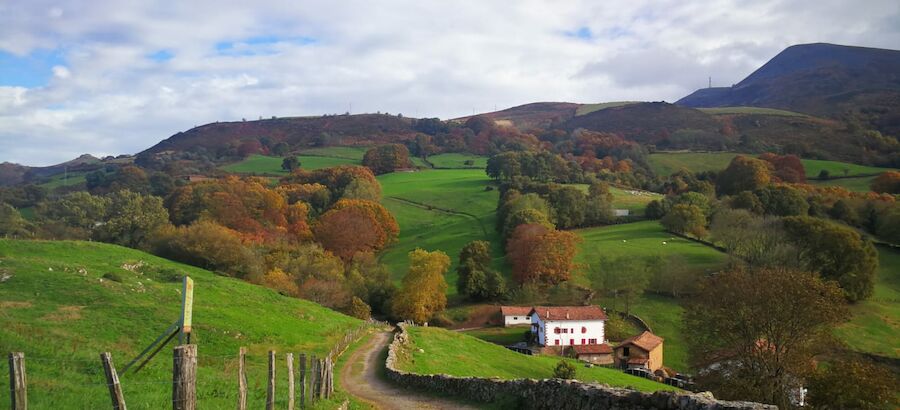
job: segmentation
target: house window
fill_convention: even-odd
[[[630,355],[630,348],[628,347],[624,347],[623,350],[623,354],[626,358],[627,357]]]
[[[585,343],[586,339],[581,339],[581,343],[582,345],[587,344]]]
[[[597,339],[589,339],[589,344],[597,344]]]
[[[582,327],[582,332],[583,334],[587,332],[587,328],[586,327]]]
[[[568,329],[564,328],[562,329],[562,333],[568,333]]]
[[[559,345],[560,344],[560,340],[558,339],[556,340],[555,341],[555,345]]]
[[[570,332],[574,334],[575,333],[573,327],[572,329],[571,327]]]
[[[518,317],[513,317],[513,320],[518,320]]]
[[[557,328],[554,328],[554,333],[558,334],[561,333],[561,329],[559,327],[555,327]]]
[[[570,345],[575,345],[575,343],[574,339],[570,339]]]

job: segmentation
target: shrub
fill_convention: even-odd
[[[566,360],[560,360],[556,366],[554,370],[553,377],[561,379],[574,379],[576,375],[576,370],[575,365],[570,362]]]

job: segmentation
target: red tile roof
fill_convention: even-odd
[[[551,307],[536,306],[532,311],[537,313],[541,320],[545,321],[550,320],[556,321],[571,320],[607,320],[606,314],[600,307],[591,305],[592,306],[573,306]]]
[[[588,354],[611,354],[613,350],[609,344],[604,343],[602,344],[576,345],[572,347],[577,355]]]
[[[663,343],[664,339],[655,335],[648,331],[645,331],[640,334],[629,338],[621,342],[617,347],[618,348],[628,345],[632,345],[640,348],[648,352],[651,351]]]
[[[649,358],[643,357],[632,357],[628,359],[627,363],[630,364],[646,364],[649,360]]]
[[[502,316],[528,316],[533,308],[529,306],[501,306],[500,310]]]

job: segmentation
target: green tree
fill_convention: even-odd
[[[461,251],[459,257],[459,263],[457,267],[458,276],[457,287],[459,293],[465,295],[474,300],[484,300],[497,299],[505,293],[506,287],[505,282],[500,274],[490,268],[490,243],[486,241],[471,241]]]
[[[777,269],[764,269],[756,271],[737,270],[710,276],[699,284],[698,293],[686,307],[683,317],[692,367],[708,369],[697,376],[698,387],[713,391],[716,397],[757,401],[789,408],[789,394],[796,381],[804,379],[808,374],[813,357],[824,349],[834,326],[849,318],[849,313],[839,288],[832,282],[823,281],[814,274],[800,271]]]
[[[405,168],[410,166],[408,149],[405,145],[399,144],[389,144],[372,148],[367,151],[363,158],[362,164],[371,169],[374,174],[379,175],[395,171],[396,169]]]
[[[897,379],[890,370],[870,362],[859,359],[841,359],[816,372],[808,381],[809,402],[814,408],[831,409],[877,409],[896,408],[900,406],[896,393],[900,388]]]
[[[503,230],[504,239],[508,240],[511,236],[517,226],[525,224],[535,224],[544,226],[550,228],[555,228],[555,226],[545,214],[536,209],[530,208],[519,210],[509,215]]]
[[[19,235],[26,233],[26,229],[27,223],[17,209],[6,203],[0,202],[0,236]]]
[[[554,369],[553,377],[560,379],[574,379],[576,376],[576,369],[575,365],[570,362],[566,360],[560,360]]]
[[[734,158],[726,169],[719,174],[716,183],[716,190],[721,195],[731,195],[736,194],[742,191],[753,190],[763,187],[769,183],[771,179],[771,164],[766,161],[739,155]]]
[[[289,156],[285,157],[284,156],[281,166],[282,169],[286,171],[291,172],[301,167],[301,164],[299,160],[296,156]]]
[[[95,230],[95,234],[98,240],[114,243],[134,248],[145,249],[151,236],[157,230],[169,225],[168,212],[163,206],[162,198],[152,196],[146,196],[126,190],[121,190],[109,195],[109,206],[106,213],[106,222]]]
[[[759,200],[765,213],[767,214],[781,216],[794,216],[807,215],[809,209],[809,205],[804,194],[799,190],[786,186],[768,186],[756,190],[754,193]]]
[[[784,219],[785,229],[789,237],[799,250],[797,258],[807,270],[819,273],[823,279],[836,281],[844,291],[846,298],[854,302],[868,298],[873,292],[875,275],[878,265],[878,254],[873,244],[851,228],[822,219],[810,217],[788,217]]]
[[[371,318],[371,307],[358,297],[353,296],[348,310],[348,314],[359,319],[367,320]]]
[[[877,235],[884,240],[896,244],[900,244],[900,205],[894,205],[881,213],[877,218],[876,231]]]
[[[706,217],[702,209],[695,205],[677,204],[659,221],[667,230],[682,234],[690,234],[699,238],[706,235],[706,226],[707,222]]]
[[[450,265],[450,258],[442,251],[429,252],[418,248],[409,253],[409,270],[402,282],[401,287],[394,298],[393,307],[394,314],[399,318],[411,320],[417,323],[423,323],[445,309],[447,300],[446,295],[447,286],[444,275]]]
[[[88,232],[92,231],[96,225],[105,220],[110,201],[107,197],[92,195],[84,191],[72,193],[57,200],[42,203],[36,211],[42,220],[61,222],[67,226],[78,228]]]
[[[562,229],[574,228],[584,224],[588,205],[586,195],[580,190],[571,186],[566,186],[551,191],[549,195],[549,201],[553,209],[553,213],[556,225]]]

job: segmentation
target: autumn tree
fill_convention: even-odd
[[[873,293],[875,275],[878,265],[878,253],[871,241],[865,239],[854,229],[827,220],[805,217],[788,217],[784,219],[784,226],[789,238],[798,248],[797,260],[809,271],[817,272],[826,280],[834,280],[839,284],[848,300],[856,302],[867,298]]]
[[[771,153],[760,154],[759,159],[769,162],[772,166],[774,172],[774,176],[780,181],[790,183],[806,183],[806,173],[802,161],[795,155],[779,155]]]
[[[348,309],[347,314],[362,320],[367,320],[371,319],[371,308],[368,304],[358,297],[354,296],[353,295],[350,305]]]
[[[840,289],[832,282],[825,282],[813,274],[800,271],[777,269],[763,269],[758,271],[736,270],[711,276],[701,282],[696,296],[686,307],[684,319],[691,363],[694,368],[705,369],[696,376],[700,387],[711,390],[720,398],[750,400],[774,404],[789,409],[789,395],[797,380],[802,380],[812,370],[812,359],[821,350],[831,333],[832,327],[849,317]]]
[[[6,203],[0,202],[0,236],[19,235],[24,234],[27,223],[17,209]]]
[[[447,300],[446,295],[447,286],[444,276],[450,265],[450,258],[442,251],[429,252],[418,248],[409,253],[409,270],[402,282],[401,287],[394,298],[393,305],[394,314],[399,318],[411,320],[417,323],[423,323],[445,309]]]
[[[507,245],[507,257],[511,264],[514,278],[519,284],[545,284],[554,285],[569,280],[571,273],[575,268],[574,257],[577,251],[576,245],[581,240],[576,234],[566,231],[559,231],[542,225],[532,224],[526,224],[516,227]]]
[[[505,293],[505,281],[499,272],[490,268],[491,256],[490,243],[486,241],[471,241],[460,252],[457,269],[458,275],[457,288],[459,293],[465,295],[474,300],[487,300],[499,298]]]
[[[871,190],[879,193],[900,194],[900,171],[888,171],[877,176],[872,182],[870,186]]]
[[[707,221],[706,216],[701,208],[695,205],[679,204],[675,204],[672,208],[659,222],[668,230],[680,234],[689,234],[694,236],[700,238],[706,235],[706,227]]]
[[[760,188],[768,184],[771,179],[771,164],[765,161],[744,156],[738,155],[732,160],[727,168],[719,174],[716,183],[716,189],[719,194],[724,195],[731,195],[736,194],[742,191],[753,190]]]
[[[240,233],[220,225],[210,220],[201,220],[188,226],[168,227],[157,231],[152,240],[154,254],[210,270],[224,273],[229,276],[242,277],[250,277],[264,273],[265,268],[254,250],[244,244],[240,237]]]
[[[379,222],[376,215],[371,209],[364,207],[351,206],[340,209],[332,209],[321,216],[313,225],[314,238],[326,249],[345,260],[350,260],[357,252],[376,252],[382,249],[388,242],[389,237]]]
[[[377,175],[389,173],[402,168],[407,168],[411,165],[409,159],[409,152],[407,147],[401,144],[387,144],[368,149],[363,158],[362,164],[370,169]]]
[[[379,200],[381,196],[381,187],[372,171],[368,167],[360,166],[344,166],[325,168],[314,170],[307,170],[303,169],[295,170],[292,174],[281,179],[281,184],[316,184],[326,187],[329,192],[329,201],[336,201],[342,198]],[[315,207],[319,208],[317,203],[311,200],[306,200]],[[330,202],[320,209],[326,208],[332,204]],[[363,191],[367,192],[364,197],[360,195]],[[365,186],[361,189],[360,184]]]

